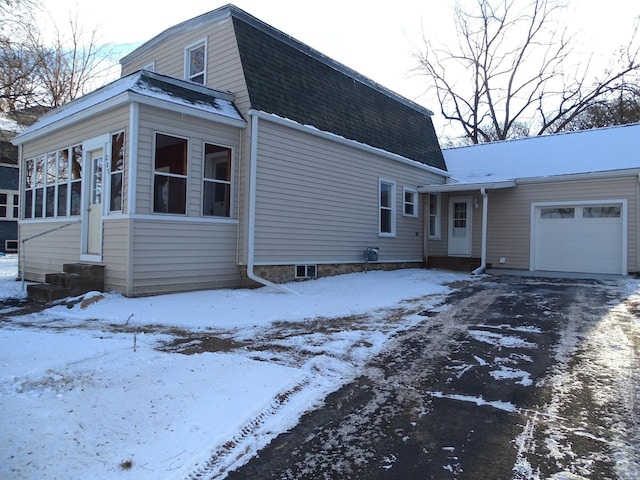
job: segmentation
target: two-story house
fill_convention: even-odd
[[[61,271],[64,264],[84,263],[104,267],[104,287],[130,296],[286,281],[372,268],[393,268],[424,265],[425,211],[418,189],[421,185],[445,183],[447,174],[429,110],[400,96],[230,4],[165,30],[121,60],[122,78],[44,116],[15,139],[22,147],[23,212],[20,227],[24,278],[42,282],[48,273]]]

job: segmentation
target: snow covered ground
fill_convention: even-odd
[[[0,328],[0,478],[38,478],[163,479],[182,478],[212,462],[223,472],[244,461],[281,432],[293,427],[304,412],[319,405],[327,394],[355,377],[393,334],[424,319],[419,312],[437,309],[456,281],[469,279],[469,275],[422,270],[404,270],[346,275],[287,285],[301,295],[277,293],[267,288],[252,290],[219,290],[131,299],[110,293],[85,308],[61,304],[38,313],[13,318]],[[186,332],[239,342],[273,337],[273,331],[282,331],[285,324],[291,333],[278,337],[280,355],[241,348],[188,355],[164,351],[157,347]],[[17,276],[17,257],[0,257],[0,300],[24,296]],[[314,329],[291,327],[314,322]],[[1,306],[0,315],[11,307]]]

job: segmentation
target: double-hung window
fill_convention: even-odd
[[[396,221],[395,214],[395,189],[396,187],[395,182],[379,179],[379,236],[395,236],[395,225]]]
[[[231,207],[230,203],[231,199],[231,172],[232,160],[231,149],[207,143],[205,143],[204,173],[203,182],[203,216],[230,217]]]
[[[418,216],[418,195],[417,190],[405,187],[403,189],[403,216],[416,217]]]
[[[195,83],[204,84],[206,83],[206,40],[203,40],[189,46],[185,50],[185,78]]]
[[[0,191],[0,219],[11,219],[18,220],[18,195],[10,191]]]
[[[429,208],[428,231],[428,237],[432,239],[440,239],[440,223],[441,225],[440,216],[440,194],[429,194]]]
[[[181,138],[160,133],[156,133],[155,142],[154,175],[154,213],[186,214],[187,170],[187,161],[188,143],[187,139]]]

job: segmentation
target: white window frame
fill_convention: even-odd
[[[295,265],[294,270],[296,280],[297,279],[304,279],[317,278],[317,265],[299,264],[301,265]],[[302,275],[299,274],[301,270],[304,271]]]
[[[389,179],[379,178],[378,187],[378,215],[379,219],[378,226],[378,233],[379,237],[396,237],[396,182]],[[390,211],[390,232],[382,232],[382,211],[384,210]],[[389,201],[390,205],[387,206],[382,204],[382,185],[389,185],[390,187]]]
[[[207,57],[208,51],[207,44],[207,40],[208,39],[204,38],[185,47],[184,52],[184,77],[185,79],[193,82],[195,80],[192,79],[201,75],[203,76],[203,80],[202,85],[206,85],[207,81]],[[200,48],[204,46],[204,60],[203,71],[195,73],[191,72],[191,53],[195,50]],[[199,82],[194,82],[195,83],[201,83]]]
[[[151,210],[153,215],[166,216],[172,215],[175,216],[187,216],[189,213],[189,187],[189,170],[191,163],[191,138],[173,133],[169,133],[165,131],[155,130],[153,136],[152,167],[152,199]],[[157,136],[162,135],[175,138],[186,141],[187,148],[186,155],[186,170],[184,175],[167,172],[160,170],[156,170]],[[155,197],[156,193],[155,186],[155,180],[156,176],[171,178],[184,179],[185,183],[185,206],[183,213],[159,212],[155,212]]]
[[[234,179],[235,157],[235,153],[233,148],[227,145],[220,144],[219,142],[204,140],[202,148],[203,155],[202,170],[201,176],[203,184],[201,203],[202,205],[201,216],[208,218],[232,218],[234,215]],[[217,147],[228,149],[230,152],[230,170],[229,175],[230,181],[222,180],[205,177],[205,168],[206,160],[204,156],[206,152],[206,145],[208,144]],[[204,215],[205,185],[208,183],[223,185],[228,185],[229,189],[229,216]]]
[[[416,189],[407,187],[403,187],[403,206],[402,215],[406,217],[411,217],[415,218],[418,217],[418,204],[419,206],[418,197],[418,193]],[[410,205],[413,207],[413,213],[407,213],[407,206]],[[412,200],[411,202],[407,202],[407,194],[411,194]]]
[[[6,207],[6,216],[0,216],[0,220],[18,220],[20,215],[16,216],[14,214],[15,208],[18,207],[18,215],[19,213],[19,203],[17,204],[14,202],[19,201],[18,191],[14,190],[0,189],[0,194],[5,194],[7,198],[6,203],[0,203],[0,205]]]
[[[430,193],[428,197],[427,222],[427,230],[428,238],[434,240],[441,240],[441,201],[442,201],[440,193]],[[433,195],[436,199],[436,210],[435,215],[431,213],[431,199]],[[430,224],[432,216],[434,219],[434,226],[435,232],[431,232]]]

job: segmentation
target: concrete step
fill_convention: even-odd
[[[27,287],[28,297],[33,300],[40,302],[48,302],[62,298],[81,295],[90,291],[104,291],[104,266],[100,265],[86,264],[63,264],[63,273],[50,273],[45,275],[45,279],[46,283],[30,285]]]
[[[27,293],[29,299],[37,302],[46,303],[71,296],[71,289],[61,286],[42,283],[44,284],[35,284],[27,285]]]

